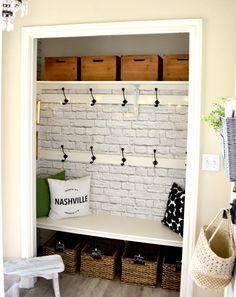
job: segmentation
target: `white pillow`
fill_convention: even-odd
[[[90,187],[90,179],[91,181],[90,175],[82,178],[67,180],[66,181],[62,180],[48,179],[49,186],[51,199],[49,217],[53,219],[60,219],[72,217],[76,217],[83,216],[89,214],[89,209]]]

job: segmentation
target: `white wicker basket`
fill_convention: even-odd
[[[226,287],[230,282],[233,276],[233,271],[235,264],[235,250],[233,244],[232,233],[230,223],[230,217],[229,213],[227,218],[228,224],[228,230],[220,228],[224,220],[223,217],[220,223],[217,227],[212,225],[215,220],[221,215],[222,216],[224,210],[223,208],[216,216],[211,223],[207,226],[202,227],[195,249],[192,261],[192,268],[191,270],[193,279],[197,285],[203,288],[214,289],[218,289]]]
[[[225,173],[229,181],[236,181],[236,118],[223,118],[222,116],[221,121],[221,134],[222,138],[223,154],[224,167]]]

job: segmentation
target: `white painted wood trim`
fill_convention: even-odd
[[[121,89],[123,87],[137,87],[141,89],[144,88],[153,89],[156,87],[166,90],[171,89],[180,89],[180,90],[184,89],[188,89],[188,81],[37,81],[37,86],[38,90],[49,89],[56,89],[61,88],[62,84],[65,88],[72,89],[86,88],[85,87],[86,85],[88,89],[89,87],[104,88],[104,86],[111,88]]]
[[[37,228],[74,233],[78,234],[102,237],[116,239],[134,241],[148,243],[171,246],[182,247],[182,237],[165,226],[158,221],[134,218],[125,216],[117,216],[102,214],[93,214],[77,218],[70,218],[59,220],[53,220],[48,217],[37,218]]]
[[[3,222],[2,217],[3,211],[2,207],[3,203],[2,188],[2,131],[2,82],[2,30],[0,33],[0,296],[4,296],[4,285],[3,266]],[[2,7],[2,0],[0,0],[0,7]]]
[[[184,106],[188,105],[188,96],[162,95],[157,95],[161,105],[165,105]],[[121,105],[123,100],[122,95],[106,94],[101,94],[97,95],[94,92],[94,96],[96,100],[96,104],[114,104]],[[91,95],[87,94],[66,94],[67,99],[69,99],[69,103],[75,103],[90,104],[92,100]],[[65,100],[63,94],[41,94],[36,97],[42,101],[40,102],[49,103],[61,103]],[[138,105],[154,105],[155,99],[156,101],[155,95],[138,95]],[[131,105],[135,104],[136,100],[136,95],[124,95],[129,103],[126,104]]]
[[[153,167],[153,163],[154,159],[153,157],[137,156],[129,155],[125,155],[126,159],[125,166],[134,166]],[[186,168],[184,159],[157,158],[158,164],[155,168],[165,168],[182,169]],[[107,165],[111,164],[116,165],[120,165],[122,156],[121,155],[107,154],[95,154],[96,158],[94,164],[105,164]],[[86,152],[74,151],[65,151],[68,156],[69,157],[65,160],[71,162],[77,161],[76,162],[90,163],[91,159],[91,153]],[[62,151],[58,150],[41,150],[39,153],[39,159],[52,160],[59,161],[63,159],[63,155]]]
[[[184,271],[181,276],[181,297],[189,296],[193,296],[193,283],[190,270],[192,257],[195,245],[196,233],[197,209],[198,199],[199,177],[200,149],[200,126],[201,110],[202,88],[201,82],[202,68],[202,20],[196,20],[195,24],[191,28],[189,32],[190,34],[190,47],[189,52],[190,56],[189,75],[189,96],[188,119],[188,130],[187,153],[186,182],[185,192],[186,197],[185,204],[185,218],[183,246],[184,246],[182,258],[182,271]]]
[[[199,161],[200,159],[200,119],[201,97],[201,78],[202,56],[202,19],[178,19],[176,20],[136,21],[125,22],[101,23],[47,26],[27,27],[22,29],[22,56],[21,60],[22,70],[21,97],[22,115],[27,119],[22,119],[21,126],[21,168],[22,184],[20,198],[23,206],[21,212],[21,228],[22,256],[25,257],[33,256],[36,250],[34,250],[36,229],[35,206],[32,197],[35,197],[35,154],[34,150],[35,134],[35,110],[32,109],[32,105],[35,100],[36,94],[35,90],[36,82],[34,72],[35,41],[37,38],[95,36],[146,34],[177,33],[189,33],[190,39],[190,69],[189,92],[189,119],[188,124],[189,128],[187,164],[186,185],[186,193],[187,201],[185,209],[185,224],[183,248],[183,269],[181,285],[180,297],[192,297],[192,281],[190,275],[190,264],[195,242],[196,220],[198,193]]]

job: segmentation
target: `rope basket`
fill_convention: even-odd
[[[125,249],[124,253],[122,257],[122,268],[121,281],[127,283],[132,283],[144,285],[157,286],[158,269],[159,251],[159,246],[155,245],[140,243],[130,242],[126,242]]]
[[[224,167],[225,173],[229,181],[236,181],[236,118],[225,118],[221,117],[221,135],[222,139],[223,155]]]
[[[214,226],[212,225],[215,220],[222,213],[222,209],[210,224],[202,227],[200,233],[195,249],[192,261],[192,277],[197,285],[203,288],[218,289],[226,287],[230,282],[232,278],[233,274],[233,270],[235,263],[235,250],[233,244],[232,233],[230,223],[229,214],[227,219],[228,223],[228,230],[220,228],[223,222],[223,218],[218,226]]]
[[[53,255],[57,254],[61,256],[63,260],[65,267],[65,271],[71,273],[75,273],[78,269],[79,271],[80,263],[80,254],[81,250],[84,245],[85,241],[83,237],[75,234],[70,234],[61,232],[57,232],[54,236],[49,239],[43,246],[43,255]],[[63,250],[57,247],[58,242],[62,243],[64,246]]]
[[[162,273],[161,288],[166,289],[178,291],[180,290],[181,276],[181,268],[182,250],[181,248],[167,247],[165,249],[165,254],[163,258],[162,265]]]
[[[81,265],[80,272],[82,276],[89,277],[95,277],[105,279],[113,280],[120,265],[119,264],[121,249],[121,241],[117,240],[113,240],[101,238],[94,238],[87,243],[81,252]]]

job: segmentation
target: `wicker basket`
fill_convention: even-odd
[[[221,118],[221,133],[222,139],[224,167],[225,173],[230,182],[235,181],[236,181],[236,118]]]
[[[81,265],[80,272],[82,276],[89,277],[94,277],[106,279],[113,280],[120,265],[119,266],[121,251],[121,241],[101,238],[94,238],[87,243],[81,252]]]
[[[159,251],[159,246],[150,244],[131,242],[126,242],[125,249],[124,253],[122,257],[122,268],[121,281],[127,283],[132,283],[144,285],[157,286],[158,269]]]
[[[57,232],[54,236],[47,241],[43,246],[43,255],[52,255],[57,254],[61,256],[63,260],[65,267],[65,271],[71,273],[75,273],[78,269],[79,271],[80,263],[80,253],[85,243],[85,239],[81,236],[76,234]]]
[[[162,264],[162,276],[161,287],[165,289],[175,290],[178,291],[180,290],[181,272],[181,266],[182,250],[181,248],[171,247],[166,247],[165,250],[163,259]]]

